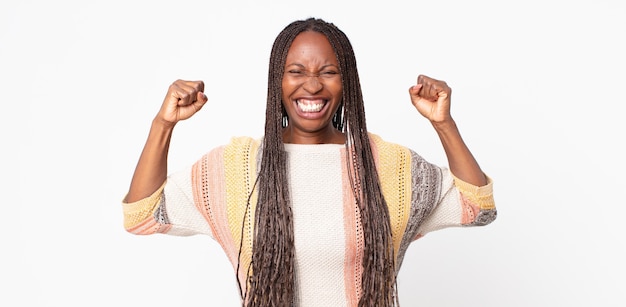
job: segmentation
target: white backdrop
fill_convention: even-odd
[[[351,38],[357,56],[370,131],[414,149],[430,161],[445,166],[445,157],[433,129],[411,106],[407,91],[420,73],[444,80],[453,88],[452,111],[464,137],[485,171],[494,179],[499,218],[488,227],[442,230],[419,240],[409,249],[398,281],[402,306],[625,306],[624,195],[624,110],[626,7],[623,1],[425,1],[365,3],[361,1],[170,1],[33,1],[3,1],[0,5],[0,73],[2,168],[0,306],[237,306],[238,296],[234,273],[217,243],[206,237],[134,236],[123,231],[121,203],[153,118],[170,83],[178,78],[205,80],[209,102],[199,114],[177,126],[170,151],[170,171],[191,164],[205,152],[236,135],[261,136],[263,127],[268,61],[273,38],[291,21],[313,16],[335,23]]]

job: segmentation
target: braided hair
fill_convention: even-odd
[[[287,54],[295,37],[305,31],[314,31],[325,35],[333,48],[338,61],[343,87],[342,101],[333,118],[332,125],[346,135],[346,151],[350,156],[347,160],[352,184],[362,223],[364,244],[362,267],[361,294],[358,306],[392,306],[397,302],[396,277],[392,236],[388,210],[382,193],[366,128],[364,106],[354,52],[346,35],[333,24],[320,19],[310,18],[293,22],[283,29],[274,41],[270,56],[265,131],[262,147],[260,168],[256,183],[258,187],[258,201],[256,209],[251,266],[248,270],[245,288],[241,293],[244,306],[293,306],[295,292],[294,228],[290,202],[287,172],[287,158],[282,139],[282,132],[287,122],[287,115],[282,103],[282,82]]]

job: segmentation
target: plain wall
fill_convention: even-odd
[[[420,73],[446,81],[452,88],[452,113],[465,140],[486,173],[493,178],[499,218],[488,227],[447,229],[427,235],[409,247],[398,281],[402,306],[626,306],[624,234],[624,110],[626,7],[623,1],[452,1],[365,2],[361,1],[169,1],[7,1],[0,3],[0,115],[2,187],[0,275],[0,306],[237,306],[239,299],[233,269],[216,242],[207,237],[135,236],[123,231],[121,204],[151,123],[169,86],[176,79],[204,80],[209,101],[202,111],[176,127],[171,146],[169,167],[172,172],[196,161],[203,153],[237,135],[262,136],[269,56],[274,37],[291,21],[312,16],[333,22],[349,36],[356,53],[370,131],[411,148],[433,163],[447,165],[444,154],[432,126],[413,109],[407,93]]]

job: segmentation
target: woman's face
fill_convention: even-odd
[[[288,52],[282,84],[283,103],[289,118],[288,125],[283,132],[283,139],[284,143],[309,144],[332,143],[344,144],[345,139],[342,133],[332,126],[332,119],[342,99],[342,83],[338,62],[332,47],[325,35],[318,32],[308,31],[299,34],[294,40]]]

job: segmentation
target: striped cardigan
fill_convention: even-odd
[[[360,296],[361,266],[363,247],[362,225],[348,174],[345,145],[331,144],[308,145],[284,144],[288,155],[288,171],[295,240],[296,306],[356,306]],[[127,231],[141,235],[160,233],[183,236],[199,234],[209,235],[221,245],[235,269],[240,260],[239,278],[245,290],[246,272],[251,260],[256,199],[256,192],[253,188],[260,156],[260,140],[246,137],[236,137],[228,144],[212,150],[190,167],[170,175],[162,187],[148,197],[133,203],[123,203],[124,225]],[[376,135],[370,133],[370,140],[383,193],[388,206],[397,270],[401,265],[405,252],[411,242],[434,230],[456,226],[486,225],[496,218],[491,178],[486,186],[478,187],[457,179],[446,169],[429,163],[408,148],[384,141]],[[250,194],[250,205],[246,206]]]

